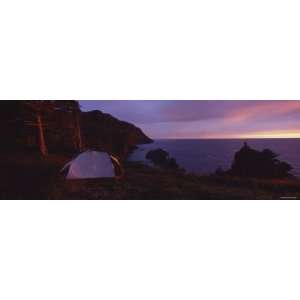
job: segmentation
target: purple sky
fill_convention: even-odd
[[[156,138],[249,138],[296,137],[300,138],[300,101],[208,101],[193,101],[187,100],[175,101],[147,100],[125,101],[118,100],[108,101],[92,101],[87,100],[80,101],[81,109],[85,111],[93,110],[97,109],[110,114],[122,120],[130,122],[141,128],[149,137]]]

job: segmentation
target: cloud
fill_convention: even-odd
[[[226,122],[230,123],[239,123],[249,121],[270,119],[275,117],[280,118],[290,118],[296,115],[300,116],[300,101],[252,101],[255,102],[252,106],[247,105],[243,107],[238,108],[231,111],[225,116]]]
[[[120,119],[131,122],[142,128],[148,135],[154,138],[209,138],[242,137],[246,135],[250,136],[276,135],[280,136],[284,135],[289,136],[288,131],[293,136],[297,135],[297,128],[300,128],[300,101],[194,101],[144,101],[80,101],[84,110],[98,109],[111,114]]]

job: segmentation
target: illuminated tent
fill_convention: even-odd
[[[119,178],[123,176],[123,171],[118,159],[104,152],[92,151],[87,151],[80,154],[74,159],[69,162],[63,167],[62,171],[66,178],[67,179],[78,179],[101,178]]]

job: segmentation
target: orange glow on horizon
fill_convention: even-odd
[[[300,130],[283,130],[279,131],[265,131],[250,133],[244,134],[246,135],[241,135],[241,138],[247,138],[245,137],[252,138],[300,138]]]
[[[265,131],[249,132],[241,134],[230,134],[222,136],[217,136],[211,138],[222,138],[227,139],[225,138],[231,139],[229,138],[238,139],[247,139],[274,138],[300,138],[300,129],[297,129],[293,130],[283,130]]]
[[[212,134],[210,133],[198,135],[180,135],[172,136],[171,139],[257,139],[280,138],[300,138],[300,129],[296,129],[292,130],[277,130],[249,132],[241,133],[230,133],[226,134],[220,133],[214,133]],[[166,137],[164,138],[169,138],[170,140],[170,137]],[[165,137],[161,137],[159,138],[163,138]]]

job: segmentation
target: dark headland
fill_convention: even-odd
[[[106,113],[99,111],[82,112],[77,101],[1,101],[0,116],[0,132],[1,136],[0,161],[1,174],[0,179],[0,199],[263,199],[300,198],[300,181],[289,173],[292,167],[278,159],[275,153],[268,149],[260,152],[250,148],[247,144],[232,158],[233,162],[231,170],[217,170],[215,174],[208,176],[199,176],[187,173],[178,167],[176,161],[161,149],[147,156],[155,162],[153,167],[127,161],[128,155],[140,144],[151,143],[152,139],[145,135],[141,129],[132,124],[120,120]],[[84,180],[67,180],[61,175],[60,170],[73,156],[87,149],[104,151],[117,157],[125,169],[125,176],[119,180],[106,180],[102,179]]]

